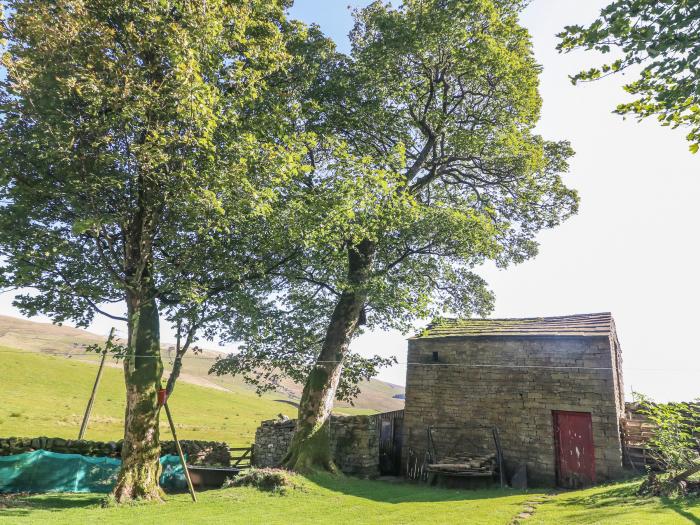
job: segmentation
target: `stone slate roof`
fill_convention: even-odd
[[[468,337],[504,337],[513,336],[517,337],[532,336],[578,336],[582,337],[607,336],[615,333],[615,325],[610,312],[553,317],[495,319],[448,319],[444,318],[435,320],[422,332],[413,338]]]

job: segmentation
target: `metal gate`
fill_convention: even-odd
[[[403,439],[403,410],[384,413],[376,415],[379,428],[379,467],[381,475],[399,475],[401,468],[401,458]]]
[[[553,417],[557,475],[557,482],[560,486],[570,488],[578,488],[595,483],[595,462],[591,414],[586,412],[553,411]]]

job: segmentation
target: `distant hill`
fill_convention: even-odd
[[[0,315],[0,346],[31,352],[72,354],[71,360],[95,364],[98,359],[97,355],[74,355],[83,353],[85,345],[104,342],[105,337],[80,329]],[[246,384],[241,378],[228,376],[212,376],[207,373],[212,363],[222,353],[206,349],[202,354],[195,356],[190,354],[185,360],[180,381],[216,390],[243,394],[247,396],[254,395],[254,388]],[[403,408],[404,387],[376,380],[362,383],[361,393],[356,400],[353,407],[347,403],[337,402],[334,412],[341,414],[393,411]],[[289,406],[297,406],[303,387],[289,380],[284,380],[275,392],[266,394],[265,399],[272,398]],[[173,353],[167,345],[163,345],[164,367],[169,368],[168,356]],[[40,377],[36,377],[37,387],[41,388]],[[110,367],[120,367],[117,363],[111,362]],[[0,396],[4,389],[0,381]]]
[[[0,369],[2,373],[0,381],[0,437],[31,437],[46,436],[76,439],[95,376],[96,367],[92,364],[68,357],[47,355],[0,346]],[[275,418],[279,413],[294,418],[296,409],[274,395],[257,396],[245,391],[234,392],[213,389],[184,382],[177,385],[170,404],[180,439],[192,439],[224,441],[233,446],[246,446],[253,441],[255,429],[262,420]],[[122,438],[125,403],[123,372],[115,366],[104,370],[85,439],[108,441],[116,441]],[[159,423],[162,439],[172,439],[167,421],[163,415]]]

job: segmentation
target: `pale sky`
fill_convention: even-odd
[[[555,34],[566,25],[591,21],[608,0],[534,0],[521,20],[532,32],[537,60],[542,64],[541,91],[544,103],[539,132],[547,139],[569,139],[577,152],[565,181],[579,191],[581,199],[580,213],[560,227],[540,234],[540,255],[524,264],[504,270],[488,267],[481,270],[497,297],[493,317],[526,317],[612,311],[622,348],[625,387],[628,397],[632,388],[660,400],[691,400],[700,396],[700,344],[697,339],[700,287],[697,238],[698,212],[695,201],[700,193],[700,155],[690,155],[683,131],[661,127],[653,120],[641,123],[612,114],[613,107],[625,97],[620,87],[625,78],[611,78],[581,86],[571,86],[567,76],[589,66],[597,59],[592,53],[557,54]],[[347,33],[353,24],[348,6],[361,7],[369,1],[329,0],[296,0],[291,15],[308,23],[316,23],[346,51]],[[363,354],[395,355],[399,361],[406,361],[406,337],[396,333],[376,332],[362,336],[353,343],[353,349]],[[398,365],[382,372],[378,378],[398,384],[405,384],[405,367]],[[20,316],[11,306],[10,294],[0,295],[0,313]],[[97,319],[90,331],[106,334],[113,322],[108,319]],[[172,340],[172,334],[163,326],[164,340]]]

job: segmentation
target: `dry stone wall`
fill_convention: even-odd
[[[10,438],[0,438],[0,456],[12,455],[41,449],[57,453],[76,454],[99,457],[112,457],[119,458],[121,453],[122,441],[104,442],[45,437],[27,438],[12,437]],[[180,443],[189,464],[198,465],[212,465],[229,466],[231,461],[227,443],[189,440],[181,440]],[[177,454],[174,441],[161,441],[161,454]]]
[[[558,337],[522,338],[487,337],[479,338],[452,337],[409,340],[408,360],[412,365],[408,367],[404,421],[404,464],[409,455],[422,457],[428,447],[427,428],[433,425],[441,435],[443,451],[455,446],[480,452],[494,449],[490,428],[496,426],[499,430],[507,470],[525,463],[531,484],[555,484],[556,466],[552,411],[569,411],[590,412],[592,416],[596,477],[598,482],[619,477],[622,473],[622,456],[619,424],[623,408],[620,402],[621,387],[617,370],[619,358],[609,337],[567,338]],[[440,366],[432,366],[436,357]]]
[[[268,420],[262,422],[256,431],[253,452],[253,464],[257,467],[275,467],[280,465],[286,454],[296,429],[296,420]]]
[[[374,477],[379,475],[379,429],[376,416],[332,416],[330,423],[330,445],[335,463],[341,471],[346,474],[364,477]],[[288,449],[296,429],[296,420],[268,420],[261,423],[256,432],[253,459],[254,465],[260,467],[274,467],[279,465],[283,459]]]

